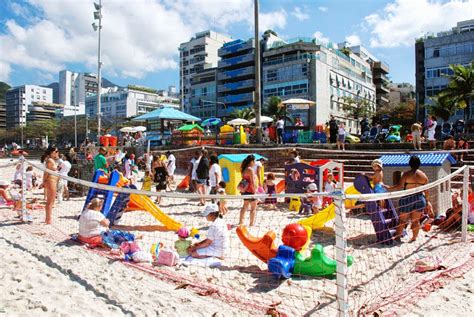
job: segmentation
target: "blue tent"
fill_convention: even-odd
[[[190,121],[195,121],[199,122],[202,120],[199,118],[191,115],[170,107],[163,107],[148,113],[142,115],[132,119],[132,121],[137,121],[160,120],[169,120]]]

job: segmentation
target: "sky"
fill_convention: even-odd
[[[414,45],[415,39],[429,32],[433,33],[449,30],[460,21],[474,18],[474,0],[260,0],[260,32],[271,29],[284,39],[299,37],[312,37],[337,43],[345,41],[353,45],[361,44],[390,67],[389,78],[395,82],[415,82],[414,55]],[[253,0],[102,0],[103,8],[102,48],[103,76],[121,86],[132,84],[162,89],[179,84],[179,44],[187,41],[197,32],[210,29],[230,36],[235,39],[247,39],[253,36]],[[45,85],[58,80],[58,71],[65,69],[81,72],[97,72],[97,33],[92,30],[93,14],[93,0],[0,0],[0,80],[12,85],[31,84]]]

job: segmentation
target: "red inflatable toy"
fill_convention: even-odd
[[[308,234],[306,230],[302,225],[295,223],[287,225],[284,229],[282,236],[282,240],[284,244],[293,248],[299,252],[306,243],[308,239]]]

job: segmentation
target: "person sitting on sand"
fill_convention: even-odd
[[[219,212],[222,216],[223,215],[227,214],[228,211],[226,199],[222,198],[217,202],[217,204],[219,208]],[[226,195],[225,188],[226,188],[226,184],[224,181],[220,181],[218,185],[218,188],[216,194],[221,195]]]
[[[444,141],[443,146],[443,150],[452,151],[450,150],[455,150],[456,146],[456,143],[453,136],[451,135],[449,135],[447,139]]]
[[[223,260],[230,247],[229,236],[229,231],[226,224],[219,213],[217,205],[213,204],[207,206],[203,212],[203,216],[205,216],[208,221],[212,223],[209,228],[206,239],[190,246],[188,250],[192,258],[202,258],[215,257]]]
[[[318,192],[318,188],[316,184],[314,183],[310,183],[306,188],[306,193],[309,195],[306,197],[302,197],[301,200],[301,205],[299,213],[300,214],[304,213],[305,214],[315,214],[319,212],[321,210],[322,206],[322,201],[320,196],[316,196],[310,195],[317,192]]]
[[[178,239],[175,243],[174,246],[179,256],[183,258],[187,257],[189,255],[188,250],[192,243],[191,240],[188,239],[190,235],[189,231],[186,227],[182,227],[177,231]]]
[[[109,226],[110,222],[101,212],[103,204],[103,200],[97,198],[93,198],[85,210],[81,214],[79,220],[79,231],[78,240],[84,243],[92,245],[101,245],[103,241],[102,242],[102,238],[101,233],[107,230]]]
[[[8,204],[14,203],[13,202],[12,197],[9,196],[8,189],[8,183],[5,181],[0,181],[0,197],[3,201],[3,203]]]

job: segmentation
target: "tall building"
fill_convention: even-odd
[[[68,116],[76,114],[85,114],[85,100],[88,95],[97,94],[97,76],[94,74],[72,72],[68,70],[64,70],[59,72],[59,103],[64,105],[63,115]],[[76,107],[76,110],[73,108]]]
[[[219,58],[217,53],[219,48],[225,43],[231,41],[231,38],[213,31],[205,31],[194,34],[196,35],[189,41],[180,44],[179,50],[180,52],[180,90],[181,104],[182,108],[185,112],[190,113],[191,85],[191,80],[195,74],[201,71],[205,68],[210,68],[217,67],[217,65]]]
[[[191,83],[190,112],[193,115],[203,119],[217,116],[216,112],[219,106],[217,102],[217,85],[216,81],[217,73],[217,68],[212,68],[203,69],[192,78]]]
[[[349,48],[353,53],[359,56],[363,59],[370,64],[370,69],[372,73],[373,82],[376,87],[376,104],[377,108],[382,108],[388,105],[389,101],[389,96],[390,90],[388,86],[389,84],[389,79],[387,76],[389,72],[389,67],[387,63],[379,60],[374,56],[366,49],[359,45],[357,46],[353,46]]]
[[[246,41],[240,39],[226,43],[217,51],[220,58],[218,64],[217,85],[218,117],[225,117],[234,111],[249,107],[253,107],[254,100],[255,80],[255,42],[253,38]]]
[[[389,96],[389,100],[390,106],[394,106],[399,104],[402,103],[406,103],[410,101],[414,101],[415,99],[415,88],[412,84],[408,83],[389,83],[388,87],[390,91]]]
[[[156,90],[148,88],[129,85],[127,89],[117,90],[117,89],[101,95],[101,110],[104,120],[110,119],[131,117],[143,114],[154,110],[160,107],[161,104],[169,102],[169,98],[160,96],[156,92]],[[96,116],[97,112],[97,98],[95,94],[90,96],[86,97],[85,114],[89,116]],[[179,107],[178,103],[175,107]]]
[[[417,94],[419,99],[419,104],[421,120],[428,113],[429,107],[433,102],[431,98],[435,96],[446,87],[449,81],[447,76],[453,74],[449,67],[454,64],[469,65],[474,59],[474,19],[460,22],[449,31],[440,32],[436,35],[431,34],[417,40],[415,45]],[[470,118],[468,118],[468,126],[474,126],[474,103],[470,104]],[[459,110],[453,117],[452,120],[463,119],[463,110]]]
[[[0,101],[0,130],[5,130],[6,128],[6,106],[5,101]]]
[[[30,105],[26,118],[27,122],[46,120],[61,116],[64,106],[65,105],[45,102],[39,102],[35,101]]]
[[[315,101],[317,105],[308,107],[295,105],[287,108],[287,114],[293,117],[298,117],[302,119],[304,125],[314,127],[315,124],[325,124],[333,114],[337,119],[345,122],[349,131],[356,132],[358,128],[358,121],[362,118],[354,118],[343,111],[344,97],[350,97],[356,100],[366,100],[370,106],[370,111],[375,112],[376,90],[370,69],[370,64],[358,55],[352,53],[344,54],[333,43],[322,43],[316,39],[300,38],[287,41],[277,40],[273,36],[264,39],[263,68],[262,77],[264,102],[272,96],[277,96],[284,100],[292,98],[302,98]],[[266,40],[271,38],[271,42]]]
[[[6,96],[6,128],[13,128],[19,125],[25,125],[27,122],[27,114],[34,102],[39,102],[52,103],[53,95],[52,89],[34,85],[24,85],[22,86],[14,87],[7,91]]]

